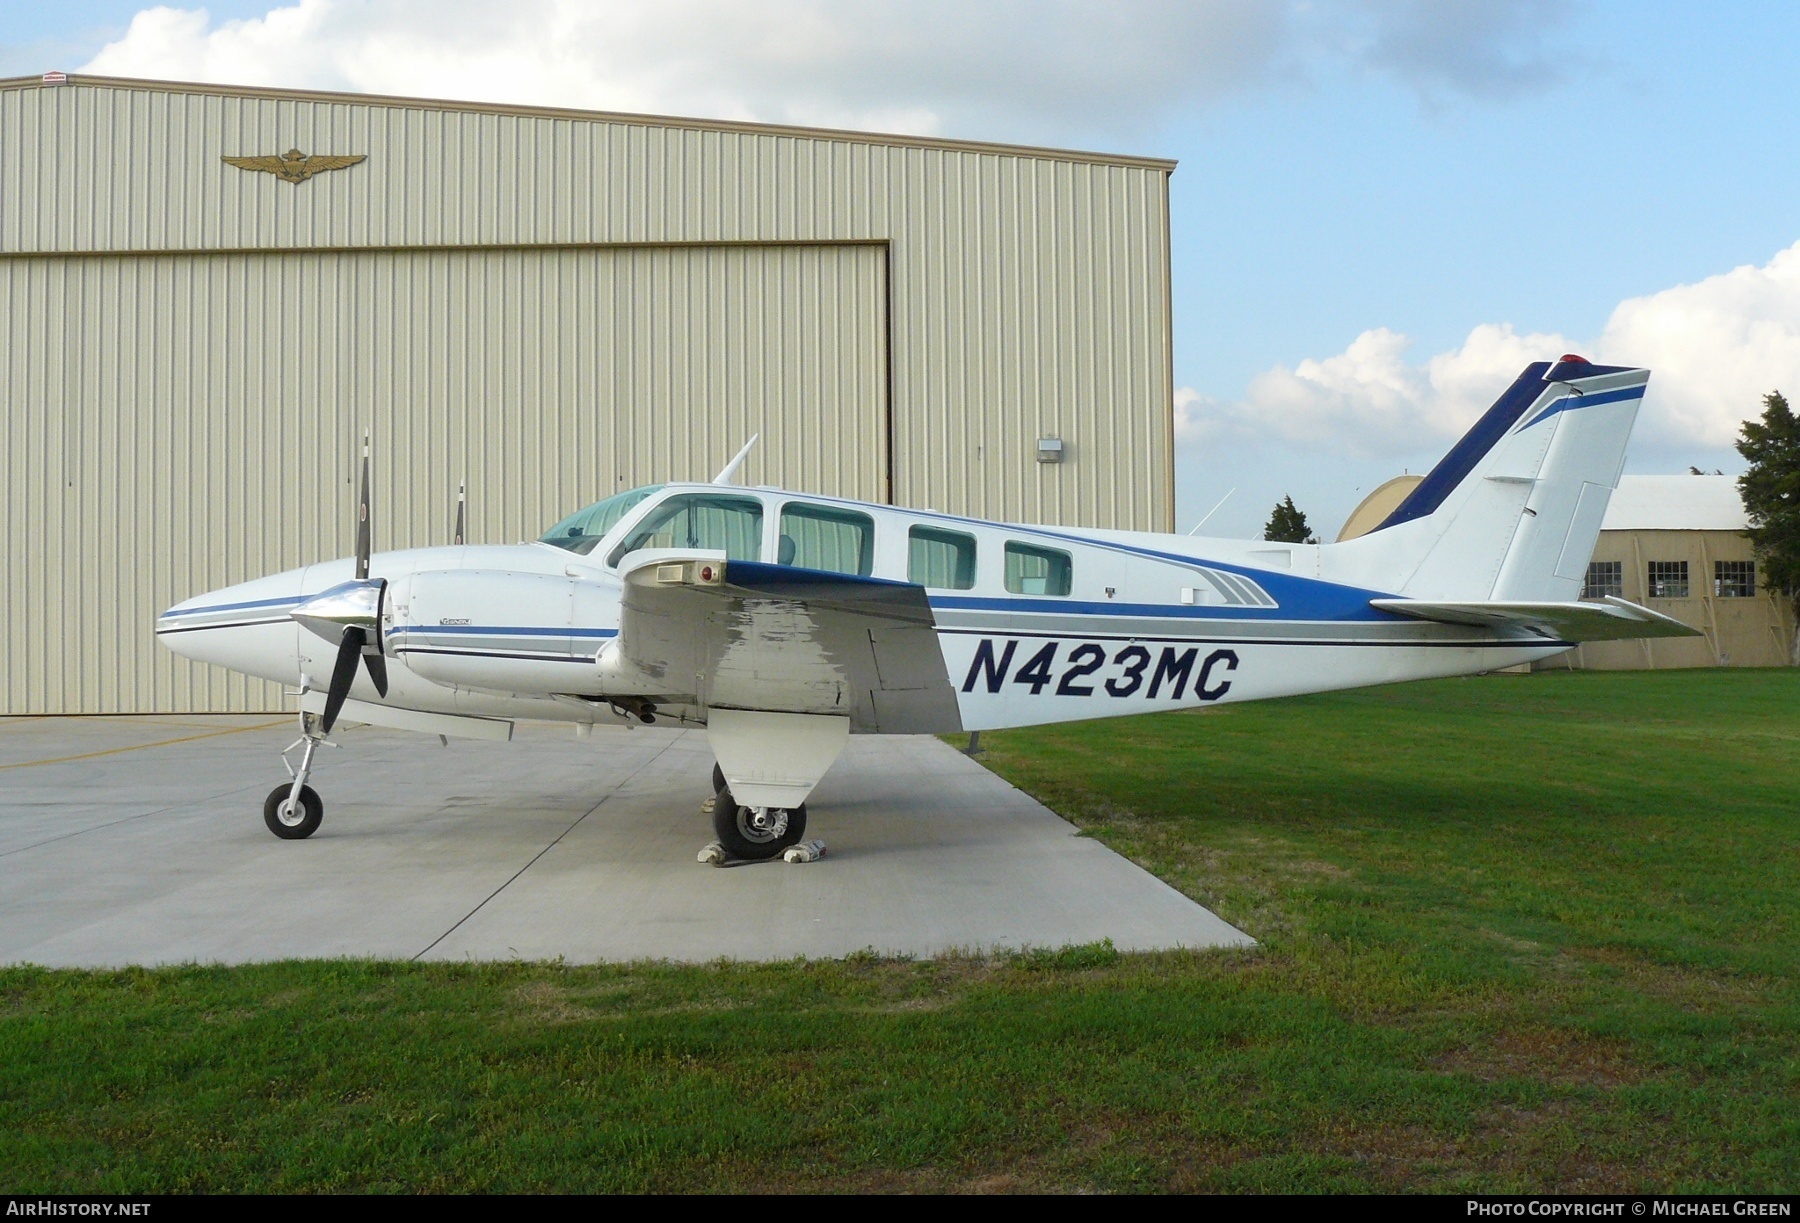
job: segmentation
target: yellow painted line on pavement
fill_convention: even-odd
[[[133,751],[171,745],[273,727],[286,724],[292,719],[284,718],[279,720],[143,744],[126,746],[92,752],[39,760],[26,761],[0,765],[0,771],[12,769],[77,761]]]

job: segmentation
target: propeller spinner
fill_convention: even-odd
[[[379,695],[387,695],[388,678],[381,646],[381,619],[387,583],[385,579],[370,579],[371,535],[370,448],[365,435],[360,493],[357,510],[355,579],[328,588],[292,609],[289,616],[305,628],[338,646],[320,725],[322,733],[330,733],[353,682],[359,657]]]

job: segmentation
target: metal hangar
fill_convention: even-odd
[[[929,139],[579,111],[53,75],[0,81],[0,467],[5,483],[0,715],[280,709],[273,687],[184,662],[153,645],[153,616],[186,595],[352,550],[352,479],[365,429],[373,432],[380,549],[449,542],[459,481],[468,480],[470,542],[530,539],[575,507],[634,484],[709,477],[754,433],[746,482],[1007,519],[1167,531],[1173,523],[1168,161]]]

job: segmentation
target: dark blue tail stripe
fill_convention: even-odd
[[[1539,397],[1545,388],[1545,375],[1552,366],[1547,362],[1536,362],[1527,367],[1485,414],[1374,531],[1432,514]]]
[[[1645,386],[1639,385],[1606,392],[1599,392],[1582,395],[1570,395],[1552,401],[1520,430],[1532,427],[1544,420],[1565,411],[1591,407],[1640,398],[1645,394]]]

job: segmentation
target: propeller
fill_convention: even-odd
[[[292,609],[289,616],[308,630],[338,646],[321,721],[321,732],[329,734],[354,683],[359,657],[379,695],[388,694],[388,675],[381,649],[381,623],[387,580],[369,578],[371,551],[370,447],[365,433],[360,494],[357,507],[355,578],[326,589]]]
[[[459,490],[455,522],[452,541],[453,546],[462,546],[465,541],[465,521],[466,481],[459,482]]]

